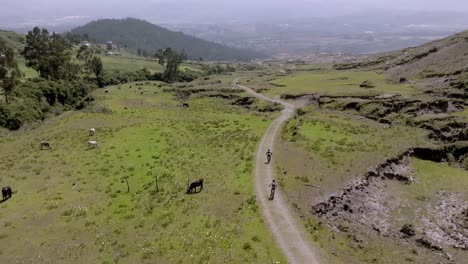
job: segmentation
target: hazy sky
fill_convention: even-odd
[[[52,24],[78,20],[84,18],[135,17],[147,19],[157,22],[215,22],[237,20],[261,20],[312,17],[331,17],[378,9],[395,12],[408,11],[445,11],[468,12],[468,0],[322,0],[0,0],[0,26],[28,23],[38,23],[39,21]]]

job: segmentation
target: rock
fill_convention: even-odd
[[[361,88],[372,88],[374,87],[371,82],[366,80],[367,81],[365,81],[361,84],[360,85]]]
[[[345,211],[349,211],[350,210],[350,206],[347,204],[346,203],[343,207],[344,212]]]
[[[416,240],[416,242],[421,246],[434,251],[442,251],[442,248],[438,246],[433,244],[428,240],[425,238],[423,237]]]
[[[411,224],[406,224],[401,228],[400,232],[410,237],[415,236],[416,233],[415,232],[414,226]]]

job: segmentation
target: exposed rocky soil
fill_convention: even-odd
[[[445,192],[439,192],[436,203],[429,206],[428,210],[431,216],[432,217],[423,217],[423,222],[425,223],[424,230],[427,236],[438,244],[442,245],[451,246],[465,250],[468,250],[468,203],[464,201],[460,194],[457,194]]]
[[[344,189],[337,193],[331,195],[322,202],[312,206],[312,213],[318,216],[326,218],[333,221],[335,220],[355,223],[369,227],[378,233],[386,236],[389,235],[388,231],[389,225],[388,220],[388,213],[396,204],[383,206],[383,202],[386,197],[383,186],[383,181],[388,180],[396,180],[407,184],[413,182],[410,176],[410,171],[407,165],[407,161],[411,152],[406,152],[398,157],[387,160],[368,172],[362,177],[348,184]],[[341,227],[337,226],[338,230]]]
[[[312,206],[311,212],[327,221],[330,226],[342,232],[360,232],[356,230],[349,230],[355,227],[365,227],[365,229],[383,236],[398,239],[405,239],[427,249],[443,252],[445,247],[453,247],[468,250],[468,203],[457,194],[445,192],[439,192],[435,203],[427,207],[430,217],[424,216],[422,226],[404,225],[398,233],[390,229],[390,221],[389,212],[401,206],[398,200],[387,199],[386,182],[391,181],[397,181],[403,184],[412,184],[415,180],[408,166],[408,162],[411,157],[438,162],[446,161],[450,159],[461,162],[468,152],[468,145],[449,145],[438,149],[418,148],[411,149],[397,157],[391,158],[370,170],[363,176],[349,183],[341,190],[326,197],[320,202]],[[419,231],[417,236],[415,230]]]

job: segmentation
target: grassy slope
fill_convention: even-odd
[[[160,92],[156,86],[146,85],[147,93],[142,97],[127,85],[122,85],[121,90],[110,86],[107,94],[102,90],[97,91],[98,102],[96,109],[106,107],[112,110],[112,114],[85,112],[67,114],[34,131],[19,133],[0,139],[1,185],[11,185],[16,192],[13,199],[0,205],[2,247],[0,253],[1,262],[39,262],[112,263],[118,260],[122,263],[277,263],[283,260],[262,222],[254,199],[251,175],[253,154],[258,141],[269,123],[268,114],[252,114],[241,108],[230,106],[220,99],[201,98],[190,101],[191,109],[183,110],[171,95]],[[185,195],[186,181],[205,178],[205,190],[195,195]],[[97,128],[96,139],[102,148],[94,150],[86,150],[87,130],[91,127]],[[38,151],[38,143],[48,139],[55,148],[51,151]],[[153,175],[158,175],[160,190],[156,194]],[[130,194],[122,179],[129,176]]]
[[[18,54],[24,47],[22,40],[25,38],[24,35],[14,32],[8,31],[4,31],[0,30],[0,38],[2,38],[7,44],[9,46],[14,49],[17,53]],[[25,66],[25,61],[23,57],[18,56],[17,61],[18,61],[18,65],[26,78],[38,76],[36,72],[32,69]]]
[[[424,77],[431,74],[450,74],[462,70],[467,71],[468,53],[468,31],[465,31],[458,34],[414,48],[409,48],[402,51],[391,54],[394,58],[385,61],[385,65],[384,66],[388,68],[387,73],[393,76],[412,78],[417,78]],[[422,58],[415,60],[413,60],[419,56]]]
[[[143,57],[135,56],[127,54],[123,54],[122,56],[118,56],[102,55],[101,58],[103,62],[104,69],[109,71],[118,70],[122,72],[133,72],[141,69],[145,67],[153,73],[162,71],[162,67],[156,60],[148,59]]]
[[[424,130],[397,125],[390,128],[371,120],[357,118],[351,115],[326,111],[318,112],[310,109],[305,116],[291,120],[284,129],[281,144],[280,163],[281,171],[286,172],[283,178],[284,184],[293,190],[297,188],[307,190],[303,183],[321,186],[323,188],[308,190],[313,196],[317,198],[339,188],[354,178],[365,173],[368,168],[383,161],[387,157],[396,156],[412,146],[427,145]],[[306,204],[311,201],[297,201]]]
[[[23,40],[24,42],[24,36],[20,34],[15,32],[9,31],[0,30],[0,38],[4,40],[8,46],[16,50],[17,51],[22,50],[24,47]]]
[[[468,71],[468,31],[464,31],[449,37],[431,42],[420,46],[408,48],[398,51],[371,56],[364,61],[340,65],[337,65],[338,68],[373,69],[377,69],[384,70],[389,77],[395,81],[402,77],[406,78],[413,81],[420,81],[421,79],[437,77],[449,77],[458,78],[460,73]]]
[[[282,78],[277,79],[272,82],[274,85],[265,93],[274,95],[283,94],[308,94],[312,93],[316,94],[333,95],[347,95],[360,96],[377,95],[385,93],[397,93],[403,95],[412,95],[415,91],[409,84],[397,85],[386,82],[385,76],[377,72],[365,71],[340,71],[326,70],[321,72],[309,73],[299,73]],[[372,88],[361,88],[360,85],[365,81],[370,81],[376,87]],[[280,87],[273,87],[275,85]]]

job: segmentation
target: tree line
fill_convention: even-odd
[[[27,66],[37,71],[39,77],[25,80],[19,68],[15,51],[6,44],[4,40],[0,39],[0,86],[4,100],[0,102],[0,126],[13,130],[18,129],[26,122],[45,119],[50,112],[59,112],[70,109],[80,109],[84,107],[89,92],[96,86],[102,86],[103,66],[101,58],[91,49],[83,45],[76,54],[73,49],[73,44],[61,35],[54,33],[50,34],[47,30],[36,27],[26,35],[24,48],[20,53],[24,58]]]

